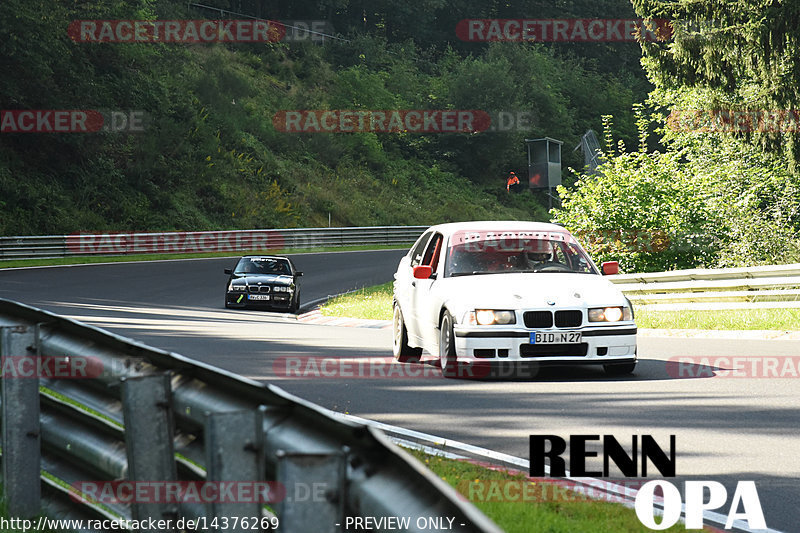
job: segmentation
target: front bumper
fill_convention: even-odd
[[[229,307],[236,308],[276,308],[287,309],[291,307],[294,294],[293,292],[279,293],[272,293],[268,294],[269,300],[254,300],[248,299],[249,293],[237,291],[226,291],[226,301]]]
[[[636,335],[637,329],[634,323],[629,322],[610,326],[587,326],[571,328],[554,328],[532,329],[516,326],[476,326],[454,325],[456,353],[459,361],[488,363],[518,361],[558,364],[603,364],[636,361]],[[530,335],[534,332],[566,332],[581,332],[581,343],[547,344],[530,344]]]

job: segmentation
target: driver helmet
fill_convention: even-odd
[[[549,262],[552,258],[552,254],[549,252],[529,252],[528,255],[529,260],[533,262]]]

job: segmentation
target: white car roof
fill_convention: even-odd
[[[462,222],[441,224],[430,227],[426,232],[431,230],[439,232],[446,236],[451,235],[456,232],[468,230],[477,231],[538,231],[561,232],[569,234],[567,229],[559,225],[548,223],[524,221],[473,221],[471,222]]]

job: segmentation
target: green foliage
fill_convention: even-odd
[[[800,33],[796,30],[800,24],[800,5],[796,2],[776,2],[764,0],[731,0],[724,2],[713,0],[700,0],[689,2],[665,2],[658,0],[632,0],[636,12],[645,17],[674,20],[675,35],[671,43],[643,43],[643,62],[649,77],[660,90],[658,97],[661,104],[675,109],[693,100],[696,109],[769,110],[796,110],[800,104]],[[744,132],[739,135],[746,141],[776,154],[784,155],[796,171],[800,152],[800,139],[799,135],[776,132]]]
[[[352,28],[351,42],[315,44],[213,45],[83,43],[70,40],[66,30],[72,20],[177,19],[209,15],[175,0],[97,1],[6,0],[0,24],[0,68],[0,109],[91,109],[141,111],[148,116],[144,133],[46,134],[1,134],[0,139],[0,234],[42,234],[101,231],[192,230],[327,225],[329,212],[334,225],[417,224],[484,218],[547,219],[540,199],[530,193],[506,195],[504,178],[509,169],[525,172],[525,137],[549,135],[574,146],[585,129],[599,127],[602,112],[621,116],[619,134],[630,141],[636,134],[628,109],[643,92],[630,90],[630,78],[610,76],[597,66],[612,53],[595,46],[588,61],[555,46],[510,43],[473,46],[454,39],[455,24],[463,17],[500,16],[500,11],[466,0],[455,8],[442,0],[427,0],[425,10],[383,2],[366,7],[343,0],[285,3],[276,7],[281,17],[317,19],[322,8],[338,28]],[[535,121],[527,130],[449,134],[369,133],[341,134],[285,134],[272,127],[275,112],[296,109],[474,109],[531,113]],[[213,6],[270,18],[258,2],[211,0]],[[542,9],[542,2],[519,2],[503,9]],[[630,11],[624,0],[604,0],[603,4]],[[580,156],[566,149],[565,162],[578,165]],[[635,46],[627,45],[627,59],[639,57]]]
[[[800,182],[787,171],[756,150],[731,140],[705,139],[670,143],[665,152],[649,152],[646,145],[648,121],[640,115],[640,148],[632,153],[615,152],[609,124],[606,128],[607,151],[596,175],[581,174],[572,189],[561,187],[562,207],[553,211],[554,218],[582,237],[590,252],[597,261],[619,260],[623,270],[631,272],[658,271],[683,268],[787,263],[800,260],[799,218]]]

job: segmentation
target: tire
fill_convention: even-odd
[[[629,375],[633,373],[638,362],[634,361],[630,362],[611,364],[604,364],[603,367],[607,375],[612,376],[620,376]]]
[[[296,313],[298,310],[300,306],[300,297],[299,290],[295,295],[295,296],[289,308],[289,312],[292,313]]]
[[[445,311],[440,324],[439,353],[440,366],[443,377],[450,378],[454,378],[458,377],[458,363],[455,348],[453,325],[453,319],[449,312]]]
[[[413,348],[408,345],[408,333],[404,323],[402,312],[398,304],[395,302],[393,308],[393,353],[394,359],[401,363],[412,362],[418,362],[422,352],[422,348]]]

